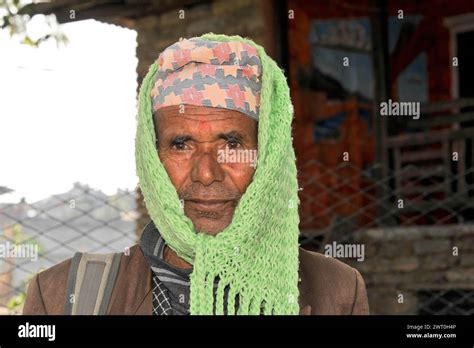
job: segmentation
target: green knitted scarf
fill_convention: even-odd
[[[155,135],[150,94],[153,84],[153,77],[157,69],[156,62],[151,65],[140,89],[136,141],[136,164],[139,183],[148,212],[167,244],[180,257],[193,265],[191,280],[190,312],[194,315],[211,314],[272,314],[299,314],[298,295],[298,223],[298,189],[294,151],[292,146],[291,127],[293,112],[286,78],[275,62],[267,56],[263,48],[252,41],[238,36],[215,35],[211,33],[200,37],[205,40],[224,41],[240,40],[255,47],[261,59],[263,72],[258,131],[258,162],[253,179],[235,210],[232,223],[215,236],[196,232],[190,219],[184,215],[177,192],[159,158],[155,145]],[[228,286],[229,291],[226,310],[224,306],[224,289]],[[239,310],[235,313],[235,300],[238,295]],[[218,278],[218,287],[214,294],[214,283]]]

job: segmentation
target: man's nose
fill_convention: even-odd
[[[203,151],[194,158],[194,162],[193,167],[191,174],[191,180],[194,182],[199,182],[205,186],[211,185],[214,181],[224,181],[225,173],[223,169],[217,159],[217,152],[215,155],[211,149]]]

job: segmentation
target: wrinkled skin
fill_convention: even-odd
[[[160,109],[154,115],[158,154],[184,206],[185,215],[191,219],[197,231],[211,235],[215,235],[225,229],[231,222],[236,207],[241,197],[245,192],[252,179],[255,169],[250,163],[246,162],[231,163],[219,160],[219,150],[257,150],[257,122],[249,117],[237,111],[219,108],[199,106],[182,105],[180,106],[171,106]],[[177,257],[171,249],[165,247],[165,259],[179,267],[186,268],[191,267],[187,262]]]

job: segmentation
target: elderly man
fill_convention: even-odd
[[[295,158],[291,137],[292,106],[285,77],[274,61],[267,56],[262,48],[251,41],[237,36],[207,34],[200,37],[180,41],[165,49],[151,67],[141,86],[136,144],[137,171],[146,206],[152,220],[144,230],[139,244],[121,254],[99,255],[81,253],[35,276],[30,283],[24,309],[24,314],[144,314],[167,315],[196,314],[368,314],[368,305],[364,281],[356,270],[337,260],[298,248],[298,203]]]

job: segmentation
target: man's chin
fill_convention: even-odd
[[[218,234],[224,230],[228,225],[229,224],[225,225],[218,224],[220,225],[215,226],[212,224],[208,224],[203,223],[199,224],[194,224],[195,228],[195,229],[198,233],[202,233],[213,236]]]
[[[231,223],[234,210],[227,207],[222,211],[212,211],[188,208],[185,205],[185,215],[190,218],[193,223],[195,230],[200,233],[204,233],[210,235],[216,235],[221,232]]]
[[[195,229],[198,233],[202,233],[210,235],[216,235],[224,230],[231,222],[226,219],[222,219],[226,221],[216,220],[203,217],[199,217],[197,218],[191,218]]]

